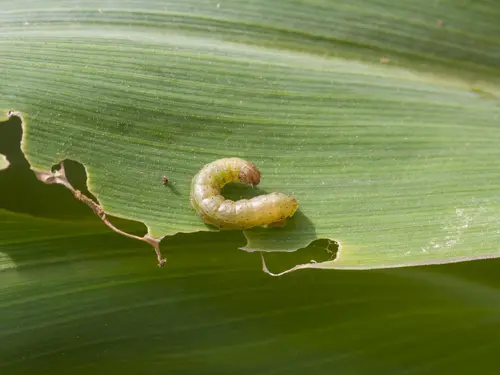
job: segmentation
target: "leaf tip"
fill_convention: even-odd
[[[10,165],[10,163],[4,154],[0,154],[0,171],[7,169]]]

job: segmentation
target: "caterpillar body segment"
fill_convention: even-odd
[[[239,158],[227,158],[217,160],[204,166],[192,180],[190,200],[193,207],[205,223],[213,225],[221,229],[247,229],[257,226],[265,226],[282,222],[295,213],[299,205],[295,198],[281,193],[272,193],[238,201],[226,200],[221,194],[222,187],[231,182],[238,182],[249,185],[257,185],[260,181],[260,172],[256,166],[249,162]]]

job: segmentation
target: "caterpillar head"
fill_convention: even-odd
[[[261,176],[260,172],[257,167],[253,164],[249,162],[246,162],[245,164],[241,166],[239,174],[239,178],[242,183],[254,185],[259,185]]]

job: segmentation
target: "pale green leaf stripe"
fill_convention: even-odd
[[[207,229],[189,206],[189,181],[203,164],[225,156],[239,156],[254,162],[263,171],[262,190],[293,194],[299,199],[301,211],[284,230],[254,230],[247,233],[250,248],[266,250],[294,250],[322,237],[338,240],[342,247],[337,267],[374,267],[416,262],[432,262],[461,257],[484,257],[497,253],[499,213],[498,191],[500,180],[497,170],[500,109],[498,105],[499,42],[498,6],[493,2],[479,2],[463,7],[451,3],[362,1],[341,5],[325,2],[219,2],[146,2],[109,3],[102,9],[97,2],[80,2],[80,7],[68,8],[57,2],[45,2],[27,11],[34,2],[11,3],[2,14],[1,65],[8,80],[0,88],[1,108],[23,111],[26,121],[24,151],[33,168],[46,170],[65,157],[82,162],[88,170],[90,188],[110,214],[145,222],[153,236]],[[166,173],[172,185],[164,187],[160,180]],[[384,55],[391,60],[386,67],[377,63]],[[394,67],[392,60],[414,71]]]
[[[375,1],[359,0],[347,2],[334,2],[327,0],[306,1],[292,0],[259,0],[255,1],[235,0],[222,2],[217,0],[150,1],[82,1],[70,8],[65,1],[22,1],[4,5],[4,16],[14,32],[22,25],[38,25],[43,23],[46,28],[62,25],[68,28],[83,24],[93,24],[108,28],[121,25],[135,25],[139,28],[166,30],[173,29],[188,33],[209,35],[218,38],[241,40],[254,44],[263,44],[278,47],[282,45],[302,50],[309,49],[331,54],[346,50],[361,56],[367,54],[366,48],[409,55],[418,58],[441,60],[453,65],[474,65],[498,69],[500,26],[497,21],[500,16],[500,10],[495,2],[486,0],[463,4],[458,4],[452,1]]]

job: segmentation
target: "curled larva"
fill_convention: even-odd
[[[223,229],[246,229],[257,226],[262,226],[280,222],[293,215],[299,206],[296,199],[281,193],[272,193],[238,201],[226,200],[221,194],[222,187],[231,182],[238,182],[250,185],[257,185],[260,181],[260,173],[256,166],[249,162],[239,158],[227,158],[217,160],[204,166],[192,180],[190,200],[193,207],[205,223],[213,225]]]

